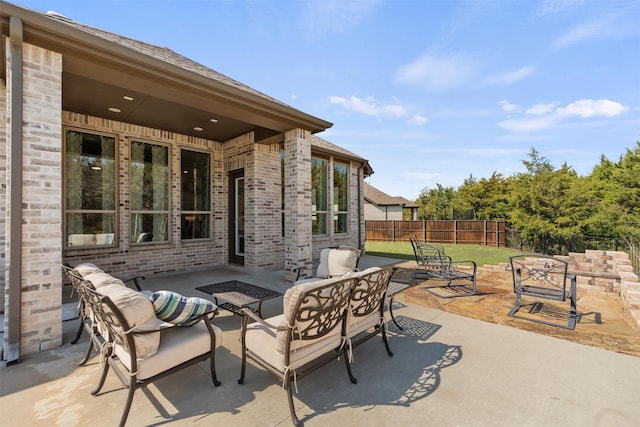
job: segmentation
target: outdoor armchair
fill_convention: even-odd
[[[518,255],[510,257],[510,261],[513,278],[513,287],[515,295],[515,306],[508,312],[509,316],[568,329],[575,329],[577,318],[576,295],[577,289],[576,278],[574,274],[568,274],[568,262],[548,255],[530,254],[526,255]],[[563,302],[569,300],[569,310],[558,308],[546,308],[540,299]],[[527,314],[520,310],[525,307],[530,307]],[[530,304],[522,303],[525,298],[529,300]]]
[[[322,249],[320,256],[319,264],[312,278],[300,278],[302,272],[301,268],[296,269],[296,277],[295,282],[300,284],[300,281],[312,281],[322,279],[337,277],[341,277],[348,273],[357,271],[359,260],[361,256],[361,251],[355,247],[345,246],[338,246]]]
[[[147,296],[118,284],[107,285],[96,289],[90,281],[83,279],[81,285],[78,289],[94,325],[96,333],[91,335],[91,339],[100,351],[103,364],[103,369],[97,387],[91,391],[91,395],[98,395],[104,385],[108,373],[111,368],[128,391],[119,426],[125,425],[132,403],[135,390],[177,371],[205,360],[209,359],[212,382],[216,386],[220,385],[215,372],[215,349],[222,344],[222,330],[211,324],[209,319],[217,313],[217,307],[209,301],[205,310],[196,310],[197,315],[189,317],[180,317],[180,323],[164,321],[157,317],[159,311]],[[177,304],[170,304],[175,308]]]

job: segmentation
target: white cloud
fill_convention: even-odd
[[[506,100],[502,100],[498,102],[500,106],[503,111],[514,112],[512,111],[517,111],[521,108],[516,104],[514,104]]]
[[[587,118],[597,116],[612,117],[620,114],[628,108],[618,102],[604,99],[600,100],[583,99],[572,103],[562,108],[558,108],[554,111],[560,115],[575,115],[583,118]]]
[[[403,117],[407,115],[406,109],[402,105],[396,104],[381,105],[372,97],[367,97],[365,100],[355,96],[344,97],[340,96],[331,96],[328,100],[332,103],[340,106],[347,110],[354,111],[363,114],[378,117]]]
[[[295,94],[293,94],[289,97],[292,99],[296,99],[299,97]]]
[[[558,38],[553,43],[553,47],[560,49],[561,48],[565,48],[589,39],[599,39],[609,37],[615,34],[614,21],[611,16],[606,16],[604,17],[600,17],[589,22],[584,23],[573,28]]]
[[[446,90],[461,86],[471,80],[475,74],[478,67],[478,61],[465,54],[458,54],[440,57],[429,54],[425,54],[408,64],[399,68],[396,74],[396,79],[403,83],[417,85],[433,91],[437,91]]]
[[[535,68],[531,66],[526,66],[519,69],[489,78],[487,82],[491,84],[509,85],[524,79],[532,75],[535,70]]]
[[[547,104],[536,104],[531,107],[525,111],[525,114],[532,115],[543,115],[552,112],[555,106],[552,102]]]
[[[419,125],[423,125],[427,123],[429,119],[426,117],[420,114],[414,114],[408,121],[409,124]]]
[[[604,99],[598,100],[583,99],[571,103],[564,107],[555,108],[553,103],[533,105],[525,111],[526,115],[536,117],[520,117],[501,121],[496,125],[508,131],[518,133],[536,132],[552,128],[554,126],[563,119],[568,119],[573,116],[584,118],[597,117],[613,117],[618,115],[628,109],[628,108],[618,102]],[[512,105],[506,101],[500,101],[506,105]]]
[[[506,120],[498,123],[498,126],[506,130],[513,132],[531,132],[543,130],[550,128],[555,124],[558,117],[551,115],[532,118],[523,118]]]

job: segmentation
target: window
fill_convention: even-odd
[[[312,235],[322,235],[327,234],[327,216],[328,212],[327,205],[327,190],[328,186],[327,179],[327,160],[316,158],[311,158],[312,180],[312,195],[311,199],[312,205]]]
[[[115,237],[116,223],[116,190],[117,186],[116,173],[116,140],[114,136],[96,134],[66,129],[64,138],[65,148],[65,247],[85,246],[113,246],[116,241]]]
[[[131,242],[135,243],[148,242],[168,242],[169,196],[169,176],[168,147],[141,142],[132,141],[131,146]]]
[[[347,233],[348,209],[348,181],[349,176],[348,171],[348,164],[336,163],[333,164],[333,201],[334,233]]]
[[[193,239],[210,238],[210,218],[211,214],[210,191],[210,154],[183,150],[181,152],[182,189],[181,202],[181,236],[182,240]]]

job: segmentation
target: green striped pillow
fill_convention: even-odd
[[[199,321],[201,315],[207,313],[214,311],[217,307],[213,302],[199,297],[186,297],[177,293],[169,291],[157,291],[152,293],[149,297],[152,303],[158,319],[180,326],[189,326],[193,325]]]

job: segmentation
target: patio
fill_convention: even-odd
[[[372,339],[355,349],[353,371],[358,380],[356,385],[350,384],[342,361],[329,364],[300,381],[295,396],[298,414],[305,425],[376,426],[396,425],[497,426],[580,426],[584,425],[625,426],[640,425],[637,397],[640,393],[640,358],[580,344],[512,327],[481,321],[417,303],[416,298],[398,295],[394,311],[403,331],[389,321],[390,343],[395,357],[388,357],[379,339]],[[237,384],[240,369],[239,318],[222,310],[213,322],[225,331],[223,346],[216,353],[217,372],[223,386],[212,386],[206,363],[180,371],[136,393],[127,425],[204,425],[219,424],[263,426],[291,426],[285,394],[273,376],[249,364],[244,385]],[[101,395],[93,398],[89,392],[96,384],[100,369],[99,359],[95,355],[84,368],[76,366],[86,347],[86,334],[78,345],[69,345],[77,327],[77,320],[65,322],[64,345],[54,350],[25,357],[19,364],[0,367],[0,409],[4,425],[74,425],[111,426],[118,423],[126,392],[115,376],[110,375]],[[186,295],[205,296],[194,287],[228,280],[240,280],[283,291],[287,288],[282,271],[256,274],[225,267],[185,274],[150,277],[142,283],[147,290],[174,289]],[[262,309],[266,317],[281,310],[281,299],[265,302]],[[366,256],[361,259],[361,267],[391,263],[396,261]]]

